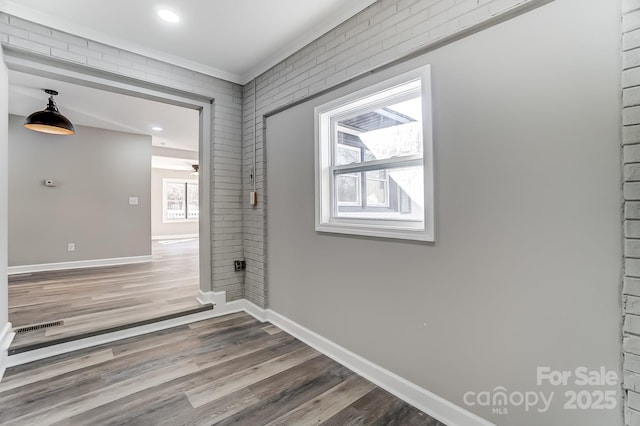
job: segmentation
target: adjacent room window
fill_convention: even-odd
[[[163,181],[163,223],[176,222],[197,221],[199,218],[199,189],[197,180],[169,179],[164,178]]]
[[[433,208],[433,167],[431,125],[431,100],[429,67],[424,67],[340,98],[316,108],[316,231],[431,241],[434,241]]]

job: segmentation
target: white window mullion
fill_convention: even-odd
[[[422,166],[424,161],[422,155],[410,155],[412,156],[395,157],[388,159],[363,162],[355,164],[351,164],[336,166],[332,166],[331,169],[332,174],[339,174],[361,172],[381,170],[397,168],[402,168],[416,166]]]

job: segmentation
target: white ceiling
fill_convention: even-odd
[[[170,157],[156,156],[152,156],[152,168],[167,169],[172,170],[189,171],[194,172],[193,165],[198,164],[198,160],[190,160]]]
[[[0,9],[10,14],[91,39],[235,82],[244,84],[313,40],[376,1],[374,0],[125,0],[0,0]],[[176,24],[170,24],[161,20],[154,11],[161,7],[166,7],[178,13],[182,19]]]
[[[42,110],[46,107],[48,97],[42,89],[51,89],[59,91],[59,95],[54,98],[61,113],[71,120],[74,125],[82,125],[132,133],[151,135],[153,146],[192,151],[198,151],[199,115],[198,111],[125,95],[110,92],[14,71],[9,71],[9,113],[25,117],[35,111]],[[163,131],[152,131],[153,126],[163,127]]]
[[[244,84],[376,0],[114,0],[107,1],[89,0],[0,0],[0,11],[54,28],[231,81]],[[153,146],[192,151],[198,151],[198,112],[183,108],[22,73],[11,70],[9,78],[10,88],[9,109],[11,114],[25,116],[46,106],[45,88],[59,91],[56,101],[61,112],[75,124],[141,134],[151,135]],[[172,160],[154,158],[154,166],[189,170],[191,161],[180,159]],[[155,12],[162,6],[178,12],[182,21],[174,25],[162,21]],[[151,130],[152,126],[163,127],[162,133]]]

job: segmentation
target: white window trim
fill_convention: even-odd
[[[166,187],[168,183],[191,184],[199,185],[199,181],[194,179],[167,178],[162,178],[162,222],[168,224],[176,223],[199,222],[199,218],[195,218],[175,219],[167,219],[167,194]],[[187,201],[187,193],[185,193],[185,204]]]
[[[324,232],[435,242],[434,212],[432,113],[431,97],[430,65],[418,69],[402,74],[322,105],[315,108],[315,192],[316,196],[315,231]],[[407,91],[401,88],[411,81],[420,82],[422,101],[422,121],[423,153],[420,159],[423,167],[424,207],[424,221],[376,220],[368,219],[336,218],[332,211],[333,177],[335,171],[342,169],[349,169],[363,164],[332,166],[333,152],[333,143],[320,135],[328,135],[333,130],[332,121],[338,116],[343,117],[379,103],[394,95],[393,89],[397,88],[397,96]],[[400,162],[410,160],[408,156],[396,159]],[[388,159],[379,161],[389,163]],[[366,163],[375,165],[376,161]]]

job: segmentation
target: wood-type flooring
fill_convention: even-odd
[[[237,313],[111,343],[11,368],[0,383],[0,425],[249,425],[415,425],[438,426],[442,424],[272,325],[260,322],[245,313]]]
[[[9,277],[9,320],[15,329],[24,326],[62,320],[64,325],[16,334],[9,351],[15,353],[27,349],[90,335],[94,333],[161,318],[176,316],[203,308],[196,299],[199,283],[198,239],[154,241],[152,247],[153,261],[137,264],[14,275]]]

